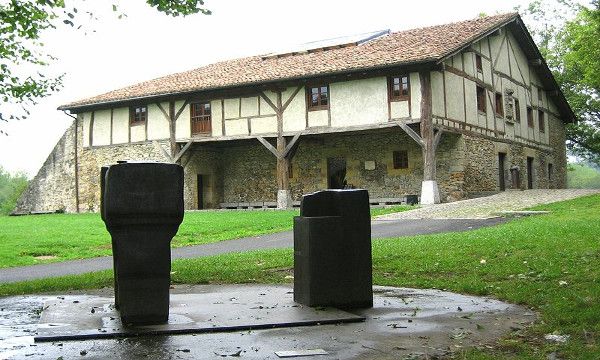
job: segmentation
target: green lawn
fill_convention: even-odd
[[[498,226],[466,232],[377,240],[373,242],[374,280],[375,284],[427,288],[442,288],[463,293],[490,296],[530,307],[541,314],[541,320],[530,329],[515,332],[501,341],[492,349],[479,350],[473,349],[456,357],[472,359],[546,359],[548,354],[555,351],[560,359],[600,359],[600,323],[600,196],[596,195],[560,203],[537,207],[538,210],[551,210],[550,214],[518,219]],[[266,251],[175,261],[173,265],[173,283],[274,283],[291,282],[292,249]],[[22,283],[0,285],[1,295],[112,286],[112,271]],[[565,345],[547,344],[542,337],[549,333],[571,335],[571,340]]]
[[[56,214],[12,217],[0,216],[0,268],[111,255],[110,237],[98,214],[87,214]],[[299,214],[297,210],[282,211],[278,210],[252,211],[241,210],[239,211],[214,211],[186,212],[178,233],[171,243],[175,247],[208,243],[287,230],[291,229],[293,217]],[[408,206],[395,206],[387,208],[372,209],[372,216],[407,210],[413,208]]]

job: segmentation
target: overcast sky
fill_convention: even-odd
[[[2,127],[10,136],[0,136],[0,165],[10,172],[22,171],[33,177],[71,122],[71,118],[56,110],[58,106],[78,99],[99,94],[125,86],[171,73],[188,70],[221,60],[249,55],[265,53],[287,46],[322,39],[383,29],[400,30],[474,18],[481,12],[491,15],[511,11],[518,5],[526,6],[529,0],[480,1],[467,0],[445,1],[420,0],[416,1],[399,1],[372,0],[364,1],[334,0],[330,1],[320,0],[287,1],[275,0],[205,0],[206,6],[213,11],[213,16],[195,15],[184,18],[172,18],[162,14],[146,5],[144,0],[115,1],[128,16],[120,21],[112,12],[108,1],[85,2],[92,6],[101,19],[86,26],[97,31],[89,34],[69,29],[59,29],[46,34],[44,40],[46,51],[59,58],[50,68],[53,73],[66,73],[63,89],[31,108],[31,118],[21,121],[14,121]]]

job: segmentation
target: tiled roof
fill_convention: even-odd
[[[169,75],[130,86],[61,106],[59,109],[69,109],[78,107],[172,94],[255,84],[281,80],[312,77],[329,74],[440,60],[489,32],[517,18],[518,13],[509,13],[448,24],[396,32],[359,45],[338,48],[315,52],[304,53],[278,57],[254,56],[219,62],[188,71]]]

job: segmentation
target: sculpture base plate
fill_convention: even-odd
[[[39,342],[96,339],[138,336],[225,332],[292,327],[330,324],[365,321],[364,317],[359,316],[333,308],[312,308],[300,305],[293,301],[293,294],[289,288],[285,287],[264,286],[251,288],[251,291],[235,291],[235,288],[221,288],[214,292],[182,294],[171,294],[169,319],[167,323],[158,325],[132,326],[123,326],[118,312],[114,307],[114,298],[87,295],[58,297],[45,302],[34,341]]]

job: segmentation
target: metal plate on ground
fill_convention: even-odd
[[[140,326],[124,326],[121,322],[118,311],[114,309],[114,298],[90,296],[66,296],[46,301],[34,340],[40,342],[139,336],[196,333],[223,332],[317,325],[365,321],[364,317],[359,316],[333,308],[311,308],[296,304],[293,300],[293,293],[288,289],[280,287],[257,287],[245,292],[226,291],[184,294],[171,294],[169,320],[168,324]]]

